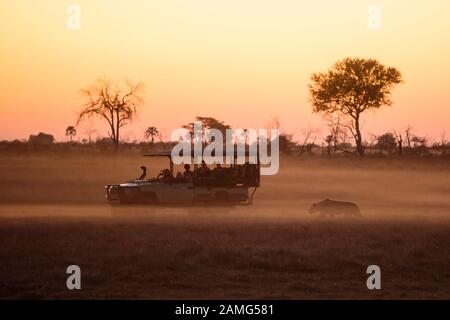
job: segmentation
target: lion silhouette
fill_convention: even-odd
[[[330,216],[340,215],[347,216],[358,217],[362,216],[358,206],[355,203],[349,202],[338,201],[326,199],[317,203],[313,203],[309,210],[309,214],[318,213],[321,217]]]

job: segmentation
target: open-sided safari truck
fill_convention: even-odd
[[[205,169],[205,164],[201,165],[195,164],[191,176],[187,178],[182,173],[174,174],[174,165],[170,152],[164,152],[144,155],[150,157],[168,157],[170,168],[163,169],[157,177],[146,179],[145,174],[146,170],[143,166],[144,173],[142,177],[125,183],[109,185],[105,186],[106,197],[110,203],[131,204],[187,204],[251,204],[256,190],[260,185],[260,163],[258,155],[256,165],[247,161],[243,164],[237,164],[236,155],[232,164]]]

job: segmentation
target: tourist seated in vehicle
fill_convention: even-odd
[[[204,160],[202,160],[202,162],[201,166],[198,171],[198,176],[201,178],[205,178],[210,176],[210,170],[209,168],[206,164]]]
[[[165,182],[169,182],[173,180],[174,179],[169,169],[164,169],[158,174],[157,179],[158,181]]]
[[[181,172],[177,172],[176,177],[175,176],[176,181],[180,182],[184,182],[183,174]]]
[[[222,167],[223,166],[219,163],[217,163],[215,168],[213,169],[212,174],[215,180],[215,183],[218,185],[222,185],[226,183],[226,178],[225,180],[226,172],[226,168]]]
[[[220,163],[217,163],[215,169],[214,167],[213,174],[216,176],[223,176],[224,172],[224,168],[222,167]]]
[[[184,167],[184,171],[182,175],[182,176],[187,182],[191,182],[192,180],[193,174],[191,170],[190,171],[190,166],[189,164],[185,164]]]
[[[141,168],[142,172],[138,179],[136,180],[144,180],[146,176],[147,170],[148,169],[144,166],[139,167]]]

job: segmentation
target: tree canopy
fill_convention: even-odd
[[[141,94],[143,87],[143,83],[137,83],[127,80],[123,84],[104,78],[100,78],[92,85],[85,89],[81,90],[81,95],[85,97],[86,101],[77,117],[77,124],[86,118],[97,116],[107,122],[109,129],[109,136],[117,149],[119,145],[120,129],[127,124],[132,121],[137,112],[138,108],[143,102],[143,98]]]
[[[374,59],[346,58],[337,62],[326,72],[312,74],[309,86],[310,96],[314,113],[331,114],[337,113],[345,117],[348,121],[342,124],[350,131],[355,140],[357,151],[360,155],[364,155],[364,147],[362,138],[360,118],[362,113],[371,109],[377,109],[385,105],[389,106],[392,105],[391,96],[391,92],[394,86],[402,81],[401,73],[398,69],[386,66]]]

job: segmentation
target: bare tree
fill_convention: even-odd
[[[100,78],[91,86],[81,91],[82,96],[87,97],[86,101],[77,117],[77,124],[86,118],[97,117],[106,121],[109,127],[109,136],[117,150],[119,146],[120,136],[120,129],[127,124],[132,121],[137,112],[138,108],[143,102],[143,98],[141,94],[143,87],[142,83],[134,83],[127,79],[124,84],[114,82],[105,78]]]
[[[328,149],[327,151],[329,155],[332,150],[335,154],[338,150],[344,152],[351,153],[352,151],[347,149],[348,130],[349,126],[346,122],[342,121],[340,114],[324,114],[323,117],[326,122],[329,129],[329,135],[325,138],[328,145]]]
[[[349,120],[348,128],[354,139],[356,146],[356,151],[360,156],[364,156],[364,145],[360,126],[361,122],[361,116],[364,111],[377,109],[384,105],[391,105],[390,94],[393,87],[402,81],[400,71],[392,67],[388,67],[373,59],[346,58],[335,63],[329,71],[324,73],[316,73],[311,76],[311,81],[309,88],[314,112],[319,113],[326,113],[330,114],[337,113]]]
[[[329,129],[329,134],[326,138],[327,146],[327,153],[331,155],[331,151],[336,152],[338,147],[339,141],[338,141],[340,129],[340,119],[338,114],[337,117],[334,117],[333,114],[325,114],[324,117],[327,122],[327,125]]]
[[[397,142],[398,154],[400,156],[402,155],[403,149],[403,138],[401,132],[398,132],[394,130],[394,135]]]
[[[408,123],[408,125],[404,132],[408,148],[410,149],[411,147],[412,138],[413,134],[413,129]]]
[[[307,128],[307,129],[303,131],[303,138],[304,136],[303,142],[300,147],[300,154],[302,154],[306,152],[311,153],[312,149],[312,145],[313,146],[315,142],[317,137],[316,133],[318,131],[310,127]]]

